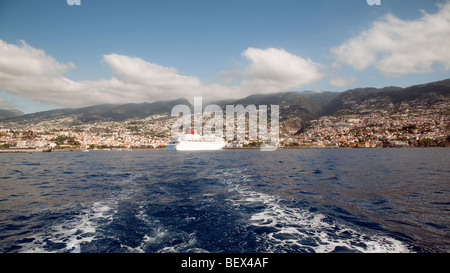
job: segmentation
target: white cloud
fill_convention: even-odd
[[[432,14],[423,13],[422,17],[414,21],[404,21],[391,14],[374,23],[369,30],[363,32],[339,46],[332,49],[334,55],[336,60],[335,66],[342,64],[347,64],[358,70],[362,70],[371,65],[375,65],[377,69],[387,76],[400,76],[405,74],[418,73],[427,73],[433,71],[433,65],[438,64],[442,64],[446,70],[450,69],[450,1],[445,4],[439,6],[439,12]]]
[[[113,54],[109,55],[105,55],[103,61],[109,65],[117,78],[110,80],[91,82],[90,85],[96,87],[96,91],[107,86],[112,90],[106,95],[112,95],[116,93],[137,102],[163,100],[170,100],[180,98],[185,98],[192,100],[194,96],[201,96],[207,99],[214,99],[237,98],[240,94],[239,88],[230,86],[216,84],[204,85],[198,77],[180,75],[175,68],[170,68],[147,62],[139,58],[133,58],[121,55]],[[121,102],[124,102],[122,97]]]
[[[95,83],[94,85],[101,87],[105,85],[113,85],[113,89],[129,98],[132,95],[141,98],[137,101],[153,101],[163,99],[174,99],[187,96],[187,94],[198,95],[201,90],[203,85],[199,79],[195,77],[180,75],[175,68],[170,68],[147,62],[139,58],[133,58],[121,55],[113,54],[109,55],[105,55],[103,61],[108,64],[117,78],[110,80],[109,83],[105,82],[101,83]]]
[[[0,71],[11,76],[55,76],[66,72],[70,68],[75,68],[74,64],[71,63],[67,64],[60,64],[50,56],[46,55],[43,50],[36,49],[30,46],[23,41],[20,40],[21,46],[12,45],[0,40]]]
[[[30,46],[23,41],[18,45],[8,44],[0,39],[0,89],[12,94],[33,100],[52,103],[66,107],[77,107],[105,103],[149,102],[159,100],[170,100],[180,98],[193,99],[194,96],[202,96],[211,99],[237,98],[241,94],[239,88],[217,84],[205,85],[196,77],[180,75],[175,68],[170,68],[147,62],[139,58],[133,58],[128,56],[113,54],[103,56],[103,62],[109,66],[113,73],[113,77],[109,79],[102,79],[91,81],[73,81],[63,76],[70,69],[74,69],[75,65],[71,63],[65,64],[60,63],[43,51]]]
[[[269,48],[264,50],[255,48],[248,48],[241,55],[251,61],[250,66],[245,70],[242,85],[243,89],[248,93],[270,93],[288,91],[319,80],[324,76],[319,70],[320,64],[314,62],[309,59],[304,59],[298,56],[292,54],[282,49]]]
[[[20,45],[12,45],[0,40],[0,89],[15,95],[38,101],[51,103],[66,107],[77,107],[105,103],[149,102],[159,100],[170,100],[180,98],[193,99],[194,96],[201,96],[208,100],[239,98],[256,93],[265,93],[286,91],[323,78],[318,64],[289,53],[284,50],[270,48],[265,50],[250,48],[243,52],[242,56],[251,61],[249,67],[243,71],[235,71],[233,77],[239,80],[238,86],[217,84],[204,85],[197,77],[181,75],[175,68],[166,67],[151,63],[138,58],[115,54],[104,55],[102,61],[110,67],[113,74],[112,78],[89,81],[73,81],[63,75],[70,69],[74,69],[75,65],[71,63],[63,64],[58,62],[42,50],[34,48],[22,41]]]
[[[185,88],[189,90],[194,88],[198,88],[201,86],[201,82],[198,78],[194,77],[179,75],[177,70],[174,68],[168,68],[156,64],[150,63],[138,58],[133,58],[126,56],[114,54],[109,55],[105,55],[103,61],[108,64],[115,73],[124,81],[151,87],[156,88],[161,88],[164,92],[167,89],[176,89]]]
[[[116,103],[139,102],[172,99],[197,95],[207,91],[206,87],[202,85],[198,78],[179,75],[175,68],[169,68],[146,62],[142,59],[114,54],[104,56],[103,60],[112,69],[114,76],[110,79],[103,79],[92,81],[73,81],[63,76],[65,72],[76,67],[72,63],[66,64],[61,64],[42,50],[31,47],[23,41],[18,45],[8,44],[0,39],[0,89],[15,95],[43,102],[48,102],[67,107],[76,107],[104,103]]]
[[[51,102],[55,102],[54,98],[58,97],[62,93],[66,93],[72,91],[76,83],[62,76],[67,70],[75,68],[75,65],[71,63],[65,64],[61,64],[42,50],[36,49],[21,41],[20,46],[13,45],[0,40],[0,88],[10,93],[36,100]]]
[[[330,79],[330,84],[335,87],[342,87],[350,85],[356,82],[357,79],[354,77],[335,77]]]

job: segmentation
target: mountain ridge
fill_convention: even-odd
[[[343,92],[337,92],[323,91],[319,92],[311,91],[294,91],[269,94],[256,94],[235,100],[217,101],[210,104],[216,104],[225,109],[225,105],[235,105],[239,104],[246,105],[252,104],[256,106],[263,105],[280,105],[280,122],[284,122],[287,130],[291,132],[297,131],[304,127],[309,121],[324,115],[331,115],[340,111],[348,111],[355,109],[358,105],[382,102],[392,104],[410,103],[414,101],[431,104],[435,103],[443,99],[450,99],[450,78],[439,81],[416,85],[404,88],[392,86],[381,88],[375,88],[371,87],[351,89]],[[105,121],[124,121],[128,119],[142,119],[152,115],[170,113],[175,105],[182,104],[193,107],[187,99],[180,98],[175,100],[138,103],[116,104],[104,104],[78,108],[64,108],[23,115],[17,112],[11,116],[4,117],[0,115],[0,122],[40,121],[75,116],[77,124]]]
[[[0,109],[0,120],[8,118],[11,118],[21,116],[25,114],[21,111],[16,109]]]

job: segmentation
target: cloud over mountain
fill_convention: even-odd
[[[67,72],[77,69],[74,63],[61,63],[41,49],[35,48],[23,41],[16,45],[0,40],[0,90],[16,96],[42,102],[51,103],[64,107],[79,107],[107,103],[135,103],[184,98],[192,100],[194,96],[202,96],[205,101],[240,98],[254,94],[265,94],[297,90],[309,84],[317,82],[328,76],[329,85],[340,88],[354,83],[359,80],[352,75],[334,76],[332,69],[346,64],[357,70],[364,70],[372,65],[387,77],[394,77],[418,73],[428,73],[434,70],[450,70],[450,0],[439,6],[438,12],[431,14],[423,13],[419,19],[410,21],[400,19],[394,15],[389,14],[376,21],[367,29],[338,46],[331,48],[334,63],[325,65],[304,57],[293,54],[281,48],[268,48],[264,49],[252,47],[243,50],[240,57],[247,62],[246,66],[234,71],[222,71],[223,83],[207,83],[195,76],[181,74],[176,68],[163,66],[137,57],[115,54],[104,54],[101,61],[111,69],[111,77],[91,80],[73,80],[66,76]],[[8,103],[3,99],[2,105]]]
[[[31,47],[22,40],[20,46],[9,44],[1,40],[0,41],[0,88],[12,94],[42,101],[51,101],[53,96],[69,92],[77,89],[77,84],[62,76],[66,72],[70,69],[74,69],[75,65],[71,63],[66,64],[62,64],[58,62],[52,57],[48,55],[42,50]]]
[[[350,39],[339,46],[333,48],[332,52],[336,60],[335,65],[347,64],[358,70],[362,70],[373,64],[376,68],[386,76],[394,77],[414,73],[425,73],[432,72],[435,65],[443,65],[444,69],[450,70],[450,2],[439,6],[439,11],[434,14],[428,14],[424,12],[422,17],[414,21],[410,21],[402,20],[391,14],[386,15],[381,20],[375,21],[369,29]]]
[[[175,68],[162,66],[139,58],[115,54],[104,55],[102,62],[108,65],[113,74],[111,78],[85,81],[73,81],[63,75],[70,69],[75,69],[75,65],[71,63],[65,64],[60,63],[40,49],[34,48],[23,41],[18,45],[9,44],[0,40],[0,88],[12,94],[43,102],[48,102],[67,107],[77,107],[105,103],[148,102],[159,100],[170,100],[178,98],[187,98],[191,99],[195,96],[202,96],[206,99],[232,99],[256,93],[265,93],[286,91],[320,79],[319,65],[311,61],[289,53],[284,50],[270,48],[265,50],[253,48],[249,48],[241,54],[252,63],[243,71],[237,72],[241,80],[238,86],[219,84],[204,84],[198,77],[182,75]]]
[[[242,85],[245,90],[259,90],[259,93],[271,93],[283,91],[288,91],[319,80],[324,76],[320,71],[320,64],[315,63],[309,59],[304,59],[288,52],[282,49],[269,48],[264,50],[255,48],[249,48],[242,53],[242,56],[251,61],[250,66],[243,72],[244,78]]]

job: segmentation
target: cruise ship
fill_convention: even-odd
[[[172,138],[166,145],[166,150],[173,151],[183,151],[220,150],[225,147],[226,143],[221,137],[213,136],[203,136],[198,134],[194,134],[192,130],[191,132],[180,135]]]

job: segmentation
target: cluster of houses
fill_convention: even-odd
[[[295,135],[280,131],[279,146],[284,147],[399,147],[422,146],[430,142],[449,144],[450,140],[450,102],[446,100],[431,107],[419,104],[412,106],[408,105],[377,108],[360,106],[358,113],[350,112],[343,112],[328,116],[323,116],[316,120],[312,120],[302,133]],[[40,150],[65,149],[110,149],[163,148],[171,137],[171,126],[176,120],[166,115],[155,115],[144,119],[119,122],[112,121],[73,125],[76,117],[71,117],[35,123],[0,123],[0,149],[35,149]],[[261,144],[259,139],[247,139],[239,141],[229,141],[227,148],[255,147]]]

